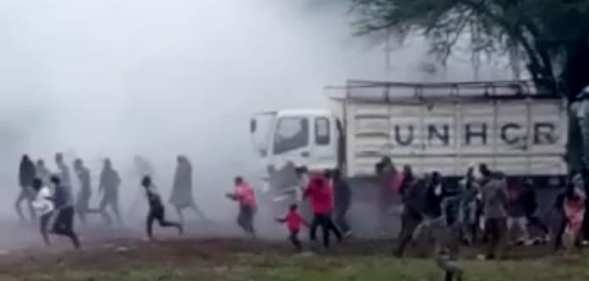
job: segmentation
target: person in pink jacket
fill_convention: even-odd
[[[257,206],[256,200],[255,193],[253,189],[248,183],[244,181],[242,177],[236,177],[234,181],[235,183],[235,192],[227,194],[227,197],[239,203],[239,212],[237,220],[238,225],[249,235],[255,236],[255,229],[253,224],[254,216],[256,212]]]
[[[342,235],[341,233],[334,223],[331,216],[334,208],[333,188],[326,177],[323,175],[317,174],[312,176],[308,185],[304,193],[304,198],[308,198],[310,200],[311,206],[314,216],[310,228],[310,241],[316,241],[316,232],[318,227],[321,226],[323,234],[323,245],[325,249],[329,249],[330,239],[330,233],[333,232],[340,243],[342,239]]]

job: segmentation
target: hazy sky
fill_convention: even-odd
[[[410,40],[407,46],[394,51],[392,73],[385,74],[382,47],[352,35],[349,7],[335,3],[318,5],[312,0],[126,0],[82,1],[78,0],[29,1],[0,0],[0,126],[1,140],[0,181],[10,201],[14,195],[17,163],[21,153],[26,152],[36,157],[50,158],[54,151],[64,151],[69,157],[78,156],[85,158],[97,174],[101,157],[111,156],[125,174],[133,155],[139,153],[154,161],[159,170],[161,190],[168,191],[177,153],[184,153],[191,158],[196,170],[197,200],[208,210],[223,200],[221,195],[231,188],[231,178],[237,174],[248,175],[255,163],[248,133],[248,117],[256,111],[292,107],[324,107],[326,100],[322,88],[327,85],[343,84],[346,78],[410,80],[439,79],[473,79],[468,63],[451,62],[447,71],[434,77],[421,73],[419,67],[428,57],[423,39]],[[482,78],[493,78],[506,72],[504,68],[488,68]],[[136,188],[136,182],[126,183],[127,188]],[[12,211],[10,203],[0,213]]]

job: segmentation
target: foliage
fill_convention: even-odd
[[[470,38],[470,46],[473,52],[484,52],[488,54],[506,53],[515,50],[524,52],[527,63],[527,67],[537,86],[564,93],[571,97],[577,94],[585,84],[589,84],[589,76],[580,74],[589,68],[589,0],[353,0],[353,10],[361,16],[356,25],[360,34],[365,34],[385,29],[397,30],[401,35],[422,34],[432,40],[432,50],[444,62],[455,48],[460,38],[466,37]]]

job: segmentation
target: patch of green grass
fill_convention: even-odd
[[[282,255],[244,255],[234,254],[213,262],[191,257],[180,265],[176,265],[164,262],[152,262],[144,264],[135,260],[132,265],[120,264],[114,265],[108,270],[96,270],[86,265],[36,266],[28,268],[24,266],[14,269],[0,270],[0,280],[5,281],[27,280],[32,281],[191,281],[199,280],[214,281],[384,281],[399,280],[416,281],[443,280],[443,273],[436,266],[432,260],[423,260],[413,259],[401,260],[384,256],[332,257],[317,256],[305,257]],[[463,263],[466,281],[560,281],[589,280],[589,262],[585,259],[570,261],[555,257],[539,260],[490,262],[478,261],[467,261]]]

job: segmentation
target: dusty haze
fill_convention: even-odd
[[[386,74],[382,46],[352,35],[348,6],[335,1],[291,0],[189,0],[70,1],[62,0],[34,2],[11,0],[0,0],[0,33],[3,39],[0,46],[0,181],[2,188],[0,218],[14,221],[13,201],[18,190],[16,186],[17,166],[21,154],[26,152],[35,158],[43,157],[54,170],[53,152],[64,151],[70,164],[74,157],[84,158],[97,180],[102,158],[110,156],[124,178],[125,214],[138,190],[137,183],[129,179],[133,155],[140,154],[151,160],[157,169],[157,183],[166,199],[169,193],[176,155],[181,152],[191,158],[196,174],[196,200],[209,215],[218,219],[233,218],[236,209],[221,196],[232,188],[231,181],[235,174],[250,175],[256,164],[248,132],[248,118],[255,111],[294,107],[325,107],[324,86],[341,84],[348,78],[410,80],[472,80],[470,65],[463,59],[452,59],[446,71],[430,74],[420,72],[423,63],[430,61],[424,39],[411,40],[392,54],[392,69]],[[481,77],[491,79],[505,75],[506,67],[492,66],[483,70]]]

